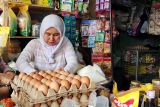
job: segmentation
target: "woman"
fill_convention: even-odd
[[[62,68],[66,71],[74,73],[78,67],[78,63],[76,55],[73,47],[71,43],[65,36],[65,26],[63,20],[59,16],[52,14],[47,16],[46,16],[42,21],[40,29],[40,39],[34,39],[29,42],[22,52],[17,60],[16,64],[19,71],[24,72],[28,74],[38,70],[52,70]],[[30,62],[33,62],[33,65],[30,64]]]

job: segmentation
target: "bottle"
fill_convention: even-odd
[[[155,95],[155,90],[148,90],[146,93],[147,98],[145,103],[144,106],[145,107],[157,107],[157,105]]]

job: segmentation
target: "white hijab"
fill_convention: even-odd
[[[44,54],[48,61],[48,63],[55,63],[54,56],[55,52],[59,49],[60,49],[63,44],[66,43],[66,39],[67,40],[65,36],[64,38],[65,34],[65,26],[63,21],[62,18],[56,15],[52,14],[48,15],[42,20],[42,21],[40,29],[40,41],[42,45],[42,47]],[[47,29],[49,28],[52,27],[56,28],[59,32],[61,37],[60,36],[60,40],[58,44],[53,46],[48,45],[44,40],[44,34]]]

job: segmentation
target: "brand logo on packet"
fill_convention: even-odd
[[[115,107],[133,107],[134,99],[132,98],[127,101],[123,103],[121,102],[116,98],[113,99],[115,100],[113,100],[115,105],[117,106]]]

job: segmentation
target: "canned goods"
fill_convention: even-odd
[[[36,24],[32,25],[32,36],[38,37],[39,35],[40,24]]]

